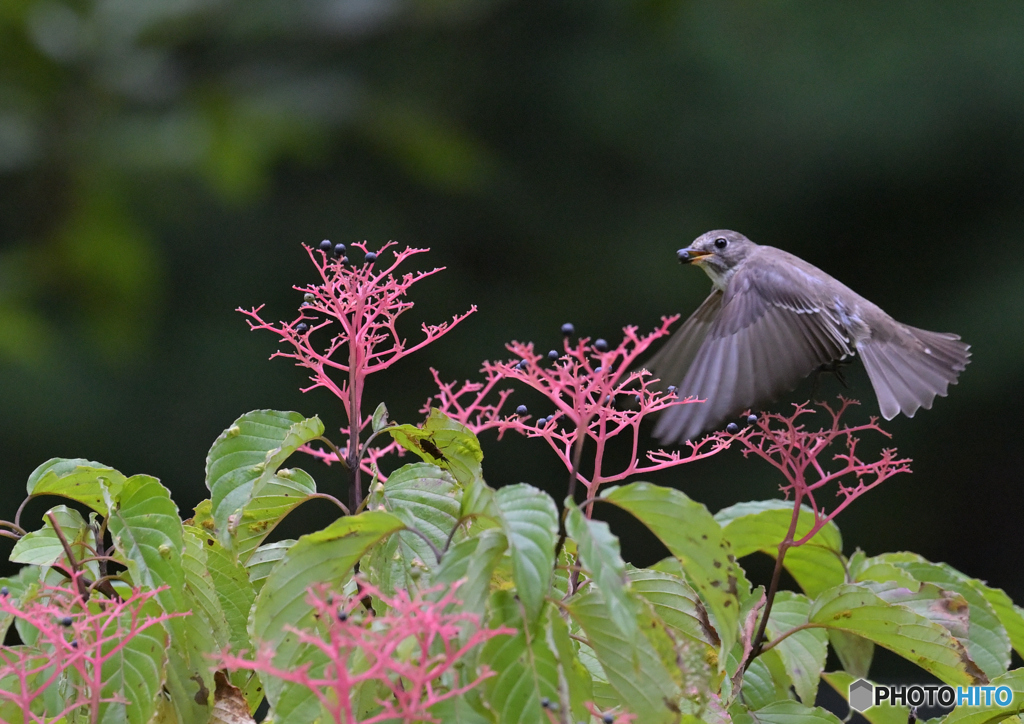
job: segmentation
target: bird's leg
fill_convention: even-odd
[[[813,386],[810,397],[813,399],[816,393],[820,378],[822,374],[833,374],[846,390],[849,388],[843,369],[853,363],[851,357],[844,357],[821,365],[815,370]]]

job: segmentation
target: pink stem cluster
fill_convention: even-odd
[[[103,696],[103,668],[106,663],[121,654],[130,641],[144,631],[172,618],[187,615],[165,613],[155,616],[142,613],[148,602],[167,587],[145,592],[136,589],[126,598],[115,600],[93,597],[85,601],[74,579],[69,586],[44,586],[36,599],[20,604],[8,594],[0,595],[0,615],[22,621],[37,630],[37,639],[32,646],[0,646],[0,681],[6,682],[0,689],[0,700],[13,703],[32,722],[56,721],[83,707],[88,711],[88,721],[98,723],[101,705],[112,703],[131,704],[122,695]],[[37,713],[33,703],[70,671],[75,673],[66,680],[72,694],[66,696],[64,708],[56,712]]]
[[[868,461],[858,456],[859,433],[876,432],[888,438],[889,434],[879,426],[877,417],[871,417],[868,423],[853,426],[842,424],[841,419],[851,405],[860,403],[840,397],[840,405],[835,409],[823,402],[818,404],[830,417],[830,426],[816,430],[808,430],[802,421],[803,416],[816,414],[807,403],[798,404],[791,415],[763,414],[755,425],[732,437],[742,445],[745,456],[754,455],[766,461],[782,473],[787,482],[779,488],[788,497],[792,496],[797,505],[805,499],[815,514],[815,525],[802,537],[793,541],[792,545],[798,546],[807,542],[823,527],[857,498],[897,474],[910,472],[910,459],[898,457],[895,448],[884,448],[877,459]],[[831,483],[837,484],[838,504],[829,510],[818,502],[816,494]],[[846,450],[832,455],[832,461],[839,464],[831,468],[820,460],[821,456],[838,441]],[[844,484],[842,480],[852,475],[856,481],[850,485]]]
[[[536,352],[532,343],[512,342],[506,346],[516,359],[483,363],[484,382],[446,383],[436,371],[432,371],[440,392],[428,401],[425,411],[433,406],[478,433],[490,429],[498,429],[499,437],[511,430],[531,438],[543,438],[592,499],[602,485],[708,457],[730,446],[730,437],[720,433],[711,434],[699,441],[687,443],[688,451],[647,450],[642,446],[640,426],[644,418],[676,405],[698,403],[694,398],[680,399],[673,387],[667,390],[646,370],[636,366],[637,359],[657,340],[667,335],[678,315],[662,318],[662,324],[648,335],[639,335],[635,326],[624,327],[622,340],[615,349],[593,343],[590,338],[565,339],[562,352],[555,361]],[[517,381],[541,393],[551,405],[552,413],[535,420],[531,415],[504,412],[513,390],[497,388],[506,381]],[[619,470],[606,470],[606,453],[612,440],[625,435],[630,446],[629,462]],[[584,445],[589,442],[593,450],[590,476],[580,470],[579,459]]]
[[[465,683],[459,684],[458,663],[470,652],[494,636],[516,633],[511,628],[480,628],[478,615],[456,611],[461,603],[456,597],[458,583],[447,588],[438,586],[412,596],[404,590],[389,597],[365,581],[360,581],[359,595],[344,597],[325,585],[310,588],[308,600],[318,616],[319,626],[308,629],[286,627],[300,642],[321,651],[327,662],[320,673],[313,673],[309,663],[291,669],[275,666],[273,648],[261,648],[254,659],[228,653],[220,656],[221,665],[230,670],[250,670],[306,687],[313,693],[336,724],[400,721],[404,723],[440,721],[429,712],[436,704],[469,691],[494,673],[484,667]],[[369,718],[357,719],[355,698],[361,685],[372,680],[390,693],[378,702],[380,710]],[[361,600],[367,596],[378,598],[388,607],[386,613],[375,616],[365,610]],[[459,638],[464,628],[471,632],[460,645]]]
[[[476,310],[475,306],[446,323],[421,325],[422,339],[412,344],[398,332],[398,319],[414,305],[408,298],[408,291],[415,283],[438,272],[444,267],[398,275],[395,270],[406,260],[428,250],[412,248],[389,252],[393,259],[386,264],[381,256],[396,244],[389,241],[360,264],[351,264],[318,249],[305,247],[320,277],[319,283],[293,287],[305,295],[297,317],[289,322],[269,323],[261,317],[262,305],[249,310],[239,309],[248,319],[251,329],[271,331],[287,345],[270,356],[295,360],[296,365],[310,370],[311,383],[303,392],[324,387],[340,399],[348,421],[343,456],[308,446],[304,450],[323,460],[334,458],[350,469],[357,506],[361,499],[358,471],[373,472],[372,463],[384,453],[367,455],[367,446],[361,446],[361,435],[371,421],[372,414],[363,415],[362,402],[366,376],[385,370],[401,359],[436,341]],[[351,245],[367,255],[366,243],[358,242]]]

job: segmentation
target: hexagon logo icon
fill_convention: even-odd
[[[851,707],[858,712],[862,712],[873,706],[873,685],[869,682],[863,679],[858,679],[850,684],[848,701]]]

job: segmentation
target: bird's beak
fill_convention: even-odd
[[[685,248],[677,250],[677,257],[680,263],[684,264],[697,263],[703,258],[711,255],[711,252],[697,250],[690,248]]]

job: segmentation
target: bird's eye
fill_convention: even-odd
[[[721,238],[721,237],[714,240],[714,246],[719,249],[723,249],[727,246],[728,242],[725,238]]]

